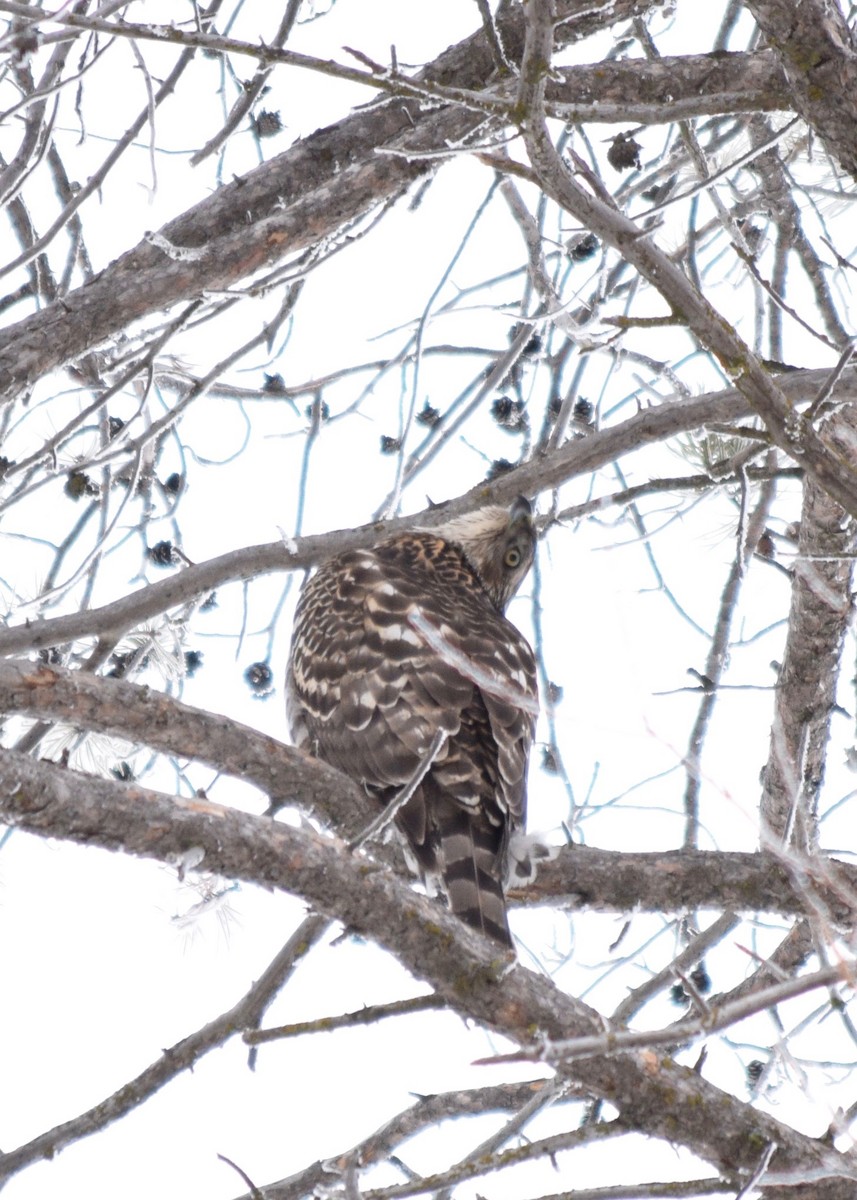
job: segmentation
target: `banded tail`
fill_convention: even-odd
[[[468,925],[480,931],[509,949],[514,947],[508,925],[502,881],[505,856],[503,843],[505,839],[503,830],[489,822],[483,813],[466,811],[460,805],[446,803],[437,822],[437,831],[440,844],[439,869],[452,912]]]

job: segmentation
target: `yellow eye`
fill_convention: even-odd
[[[520,565],[522,558],[520,550],[515,546],[507,548],[504,558],[504,563],[507,568],[514,569]]]

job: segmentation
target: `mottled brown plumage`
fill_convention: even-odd
[[[308,580],[298,604],[287,677],[287,715],[295,744],[340,769],[387,805],[418,769],[439,729],[449,736],[416,791],[396,818],[424,873],[440,878],[453,911],[467,923],[510,946],[503,891],[510,833],[524,826],[527,760],[533,735],[537,690],[534,657],[527,641],[502,613],[532,563],[535,541],[530,505],[521,497],[510,509],[490,508],[454,520],[435,530],[399,534],[371,549],[350,551],[329,560]]]

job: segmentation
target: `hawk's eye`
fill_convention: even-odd
[[[520,550],[516,547],[512,546],[507,549],[504,558],[504,564],[507,568],[514,569],[520,565],[522,558]]]

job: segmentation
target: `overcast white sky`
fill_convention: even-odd
[[[0,1064],[0,1147],[9,1149],[105,1097],[184,1036],[239,1000],[304,914],[301,903],[248,887],[235,889],[219,908],[187,924],[176,920],[198,897],[166,867],[14,834],[0,853],[0,955],[5,977]],[[243,1192],[241,1180],[215,1156],[227,1154],[261,1185],[345,1149],[419,1094],[534,1074],[532,1069],[472,1067],[498,1043],[446,1013],[262,1047],[254,1073],[239,1042],[217,1051],[111,1129],[18,1176],[5,1187],[7,1200],[44,1200],[45,1196],[226,1198]],[[682,841],[682,756],[698,699],[686,668],[702,669],[707,646],[657,586],[643,545],[610,514],[548,537],[540,548],[546,674],[565,688],[555,719],[577,802],[593,805],[576,836],[616,850],[670,848]],[[263,367],[293,382],[398,351],[455,250],[492,178],[485,168],[465,158],[443,167],[417,212],[400,203],[379,228],[311,274],[285,348],[277,362],[249,361],[230,380],[258,384]],[[193,562],[295,531],[305,421],[280,406],[208,398],[180,428],[186,455],[225,464],[203,469],[192,463],[182,515],[183,547]],[[144,140],[110,178],[86,228],[96,267],[196,202],[215,184],[213,164],[192,171],[187,157],[223,120],[215,94],[220,69],[211,61],[209,92],[190,97],[194,71],[158,120],[171,153],[156,152],[157,190]],[[734,652],[728,680],[757,687],[721,701],[706,748],[702,848],[753,849],[757,839],[758,774],[770,719],[771,661],[781,654],[784,626]],[[183,699],[285,737],[281,685],[297,578],[279,624],[272,659],[278,694],[263,703],[249,697],[242,671],[267,651],[266,624],[286,582],[280,576],[250,583],[248,635],[239,647],[245,593],[238,585],[221,591],[217,610],[196,616],[190,646],[204,651],[206,669],[183,685]],[[379,435],[396,433],[407,389],[398,375],[380,386],[357,415],[330,425],[312,453],[304,533],[368,521],[390,489],[395,462],[378,456]],[[290,48],[342,60],[347,45],[384,62],[394,42],[400,62],[425,61],[478,26],[476,4],[339,0],[331,14],[296,31]],[[735,511],[724,497],[692,506],[665,498],[653,547],[679,601],[699,624],[709,629],[734,548]],[[266,1025],[348,1010],[422,991],[386,954],[348,939],[312,956],[269,1012]],[[607,963],[621,964],[620,917],[567,917],[513,912],[512,925],[561,985],[609,1012],[629,982]],[[286,70],[274,73],[264,107],[280,110],[286,131],[263,146],[270,155],[370,98],[352,86]],[[87,139],[73,152],[83,179],[146,101],[129,47],[122,47],[93,81],[104,102],[86,102]],[[459,494],[485,475],[487,454],[514,457],[514,441],[487,422],[425,472],[403,498],[404,512]],[[497,199],[480,225],[437,305],[489,275],[520,268],[525,256],[520,234]],[[10,512],[0,530],[1,575],[35,594],[45,554],[12,535],[32,530],[51,536],[54,498],[44,494]],[[258,327],[271,302],[240,305],[228,326],[202,326],[182,343],[187,369],[204,371]],[[434,341],[505,346],[510,308],[498,318],[481,295],[472,309],[431,325]],[[742,623],[747,637],[787,614],[788,580],[756,564]],[[502,1182],[460,1187],[457,1197],[517,1198],[584,1184],[545,1163]],[[662,52],[706,50],[722,6],[684,4],[668,34],[653,24]],[[613,364],[595,358],[582,392],[631,416],[640,368]],[[486,1119],[421,1139],[408,1163],[419,1170],[453,1159],[497,1124]],[[564,786],[537,770],[531,795],[531,826],[558,843],[570,811]],[[627,952],[639,952],[640,978],[677,950],[673,931],[659,918],[636,919]],[[121,596],[139,566],[140,542],[131,535],[112,552],[95,601]],[[778,1115],[817,1133],[820,1110],[852,1097],[832,1083],[823,1096],[790,1091]],[[634,1181],[640,1178],[640,1152],[618,1157],[609,1145],[588,1154],[589,1180]],[[260,810],[253,791],[196,768],[188,780],[215,800]],[[675,450],[661,449],[622,463],[629,482],[689,469]],[[707,1076],[745,1096],[740,1057],[714,1044]],[[462,379],[429,359],[420,386],[431,401],[452,399]],[[687,354],[687,341],[669,331],[628,340],[646,353],[675,361]],[[732,939],[707,964],[718,987],[742,976],[744,958]],[[255,165],[255,142],[243,132],[229,145],[223,178]],[[833,361],[810,339],[792,335],[789,358],[807,366]],[[694,392],[718,386],[717,376],[701,358],[681,369]],[[69,151],[80,134],[67,95],[59,112],[57,137]],[[37,419],[13,432],[3,453],[19,456],[40,433]],[[147,2],[130,7],[127,19],[169,20],[177,6]],[[324,393],[335,413],[345,410],[361,385],[351,380]],[[532,588],[526,583],[509,616],[532,631]],[[828,844],[847,845],[846,810],[825,827]],[[837,759],[831,764],[830,795],[845,795],[852,785]],[[763,1016],[747,1027],[746,1041],[771,1042],[772,1024]],[[45,225],[55,200],[32,189],[26,196]],[[710,298],[732,316],[732,280],[725,280]],[[642,1017],[653,1026],[678,1015],[658,1001]],[[564,488],[564,505],[588,496],[590,479]],[[781,932],[775,922],[752,942],[764,954]],[[189,786],[164,768],[154,778],[167,792]],[[653,156],[662,144],[663,129],[638,135]],[[606,471],[596,487],[599,494],[622,486]],[[582,264],[575,285],[585,292],[594,266]],[[167,522],[150,530],[149,543],[171,535]],[[580,57],[606,50],[606,41],[587,43]],[[258,29],[255,5],[247,5],[246,27]],[[2,153],[19,135],[0,129]],[[779,512],[798,511],[798,489]],[[510,307],[521,293],[514,281],[506,289]],[[693,1168],[676,1155],[676,1178]],[[110,758],[96,740],[92,762]],[[555,1127],[548,1112],[533,1134]],[[785,1010],[809,1013],[815,1000]],[[597,128],[595,144],[615,131]]]

